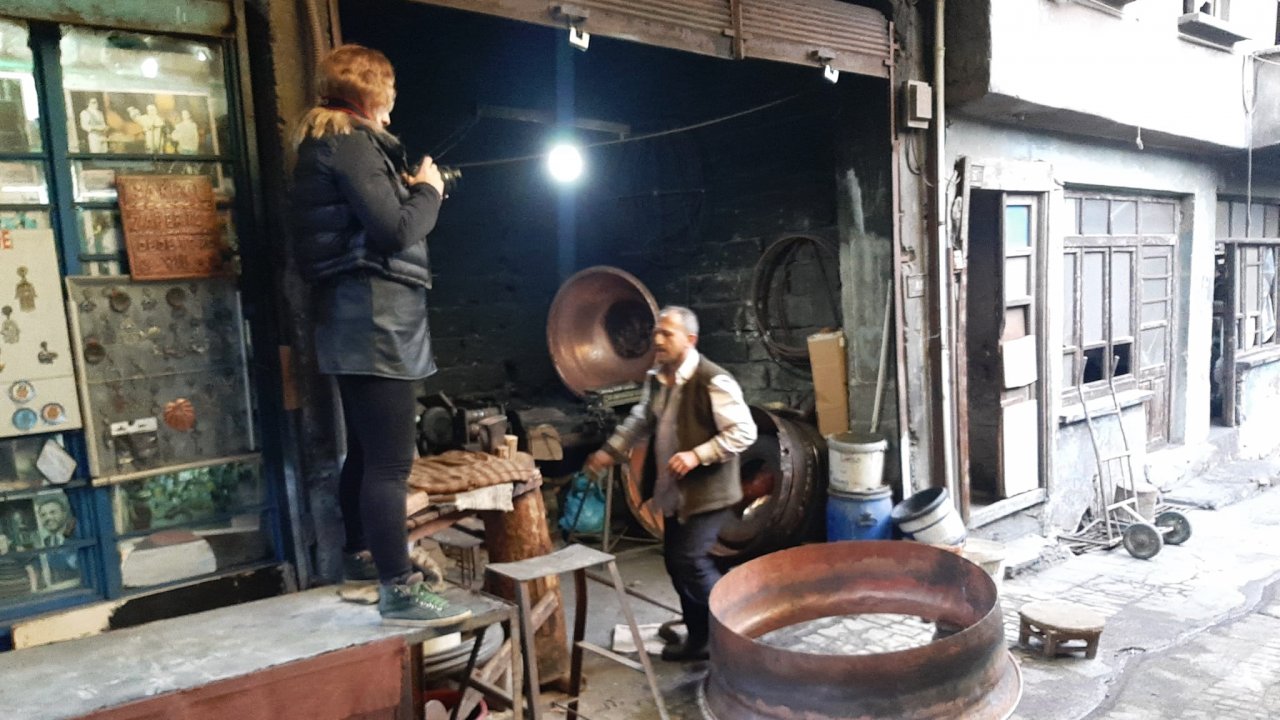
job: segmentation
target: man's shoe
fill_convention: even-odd
[[[686,641],[679,643],[665,645],[661,653],[661,659],[665,661],[674,662],[701,661],[709,659],[709,649],[707,643],[693,644]]]
[[[671,644],[679,643],[681,640],[681,635],[673,627],[677,625],[683,625],[683,619],[667,621],[660,626],[657,633],[659,637],[664,643]]]
[[[355,553],[343,553],[342,560],[342,571],[344,581],[355,582],[374,581],[378,580],[378,572],[370,552],[366,550]]]
[[[378,608],[383,624],[403,626],[433,627],[460,623],[472,615],[470,609],[454,607],[441,596],[430,591],[425,583],[415,578],[415,582],[402,585],[395,584],[379,586]]]

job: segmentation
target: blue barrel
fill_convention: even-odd
[[[892,532],[891,512],[893,507],[890,487],[884,486],[873,490],[861,492],[828,492],[826,513],[827,525],[827,537],[828,541],[849,540],[871,540],[890,539]]]

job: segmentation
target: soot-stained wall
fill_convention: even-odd
[[[398,96],[392,127],[413,155],[435,154],[446,166],[537,155],[549,147],[554,126],[475,116],[477,106],[497,106],[626,124],[636,136],[692,125],[783,99],[773,107],[690,131],[587,149],[587,171],[580,185],[567,191],[552,184],[538,160],[465,167],[458,188],[446,204],[429,244],[436,284],[429,297],[432,336],[441,370],[425,386],[455,394],[492,393],[536,398],[565,393],[550,362],[545,335],[547,310],[565,275],[593,264],[615,265],[636,275],[662,304],[692,306],[702,321],[699,349],[737,374],[751,403],[803,404],[812,390],[808,375],[771,358],[752,319],[752,272],[768,244],[793,234],[813,235],[828,244],[831,254],[804,245],[788,258],[774,282],[769,314],[779,341],[800,345],[808,332],[840,323],[836,176],[852,166],[861,177],[888,181],[887,113],[884,82],[845,75],[836,86],[823,82],[820,70],[754,61],[731,62],[595,37],[588,53],[573,51],[560,31],[463,12],[388,0],[342,3],[343,39],[384,50],[397,68]],[[867,188],[863,210],[869,227],[890,228],[890,194],[882,188]],[[617,140],[613,134],[577,131],[581,144]]]

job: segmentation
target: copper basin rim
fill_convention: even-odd
[[[1019,668],[1005,646],[1003,620],[996,586],[986,571],[958,555],[923,544],[905,541],[849,541],[796,547],[760,557],[731,570],[711,593],[711,666],[704,690],[704,713],[715,720],[829,719],[895,720],[1005,720],[1017,706],[1023,688]],[[820,655],[773,647],[755,640],[770,631],[823,617],[866,613],[890,613],[921,617],[960,631],[922,646],[886,653],[859,655]]]

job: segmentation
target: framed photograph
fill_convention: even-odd
[[[128,153],[162,155],[210,155],[219,153],[216,126],[208,95],[192,93],[137,91],[112,91],[68,89],[66,95],[70,151],[80,153]]]
[[[39,114],[34,77],[28,73],[0,72],[0,152],[32,152],[40,149],[38,121]]]
[[[49,202],[47,188],[40,162],[15,161],[0,161],[0,204],[43,205]]]
[[[10,539],[4,528],[0,525],[0,602],[12,601],[30,596],[37,591],[39,574],[31,559],[18,559],[9,555],[19,551]]]
[[[122,248],[119,211],[112,209],[81,209],[80,213],[83,230],[81,249],[86,254],[101,255],[118,254]]]
[[[0,503],[0,532],[6,536],[13,551],[26,551],[38,549],[41,545],[34,503],[31,496]]]
[[[52,490],[36,494],[33,499],[38,525],[38,535],[40,547],[45,548],[60,547],[73,537],[76,523],[65,493],[60,490]]]

